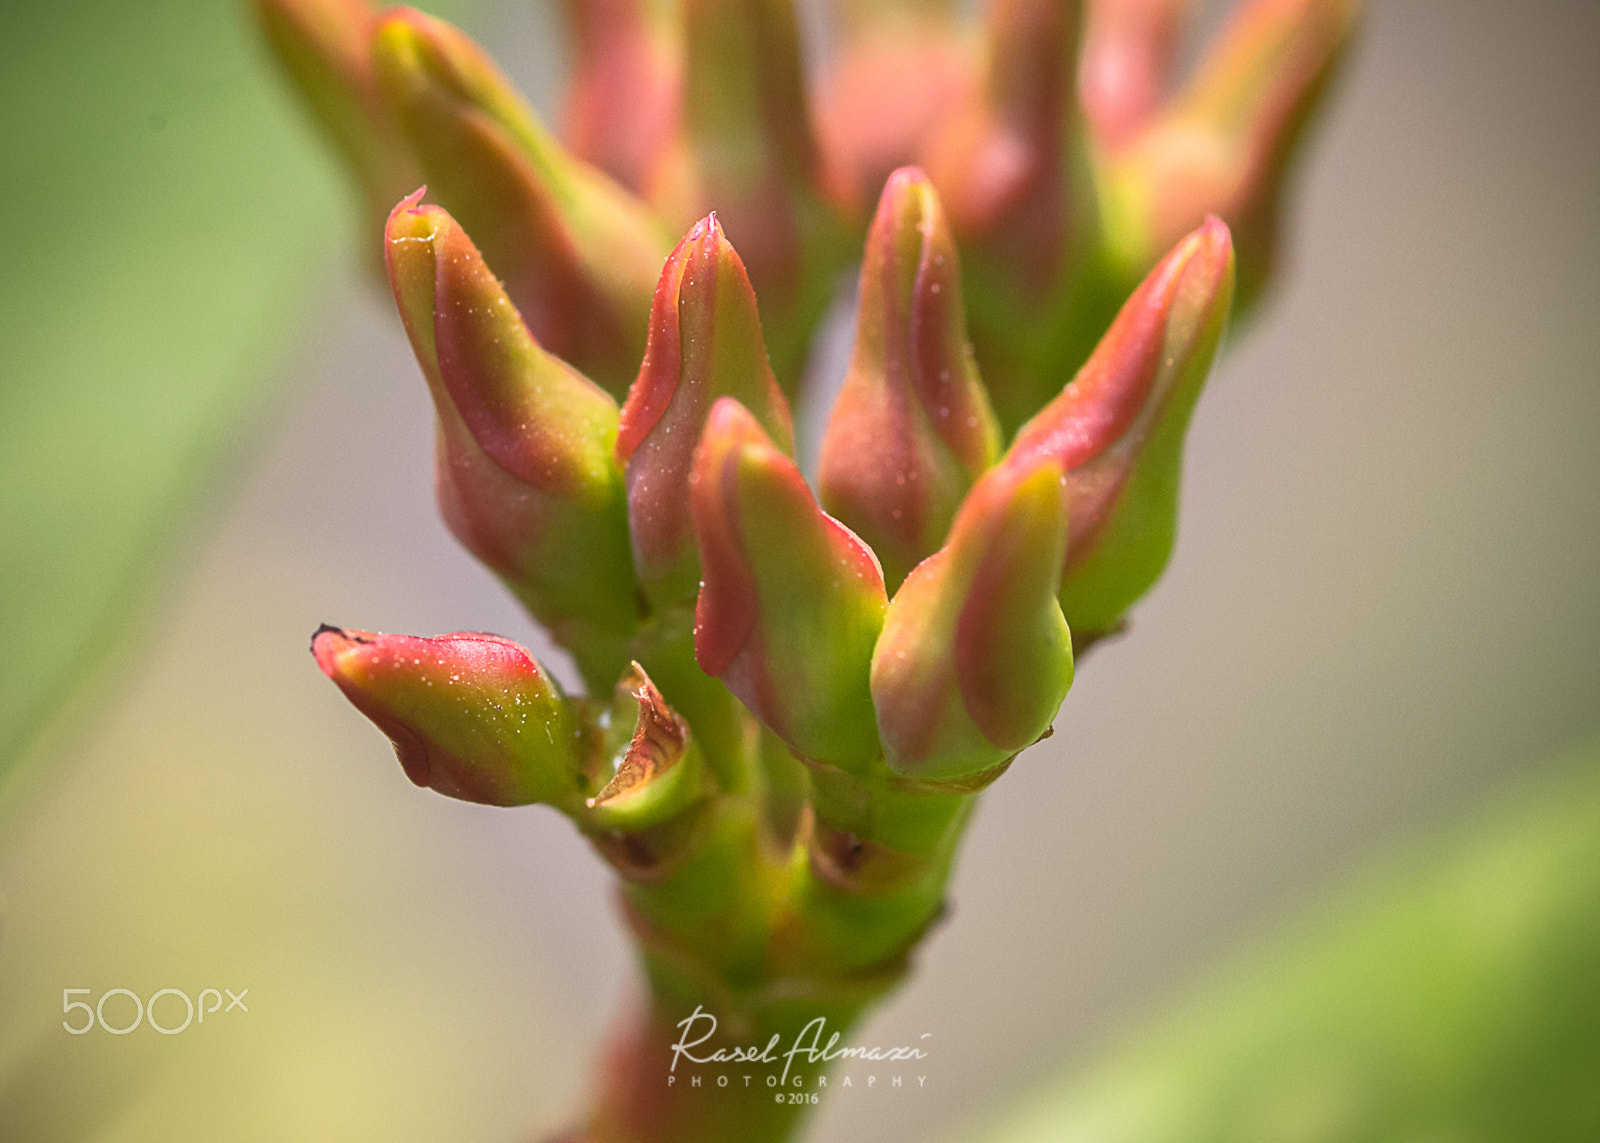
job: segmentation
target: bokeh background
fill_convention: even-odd
[[[35,4],[0,5],[0,198],[9,206],[0,287],[0,1140],[512,1140],[567,1116],[632,973],[601,865],[552,812],[468,807],[410,787],[381,737],[321,678],[305,648],[319,621],[428,634],[478,628],[545,645],[496,584],[452,543],[431,509],[431,408],[391,308],[356,269],[340,185],[251,41],[245,13],[211,0]],[[1283,270],[1270,299],[1226,347],[1190,431],[1178,554],[1124,637],[1088,657],[1051,740],[1027,754],[984,799],[953,887],[953,917],[927,944],[916,977],[858,1037],[895,1044],[934,1034],[924,1089],[836,1095],[815,1123],[814,1143],[923,1139],[1116,1040],[1368,856],[1459,813],[1600,726],[1600,8],[1586,0],[1376,0],[1295,181]],[[65,1034],[61,990],[249,988],[249,1009],[176,1036]],[[559,36],[546,6],[484,2],[458,13],[547,111],[560,88]]]

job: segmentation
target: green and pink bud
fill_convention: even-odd
[[[372,56],[379,92],[438,198],[477,240],[489,265],[541,343],[619,395],[631,379],[641,353],[652,287],[669,244],[666,232],[645,205],[591,166],[572,156],[550,135],[488,56],[457,28],[410,9],[398,9],[385,16],[374,35]]]
[[[689,482],[695,448],[714,402],[727,395],[753,411],[763,429],[785,453],[793,451],[793,434],[789,409],[768,362],[755,296],[744,266],[713,214],[694,226],[668,258],[656,288],[645,358],[622,410],[615,455],[626,468],[633,560],[641,582],[652,599],[664,605],[693,601],[701,572],[689,507]]]
[[[681,30],[674,18],[674,6],[655,0],[564,0],[562,6],[571,35],[573,54],[564,110],[564,138],[573,153],[636,193],[643,193],[680,126],[684,62]]]
[[[899,775],[926,781],[957,782],[986,775],[1047,733],[1073,678],[1072,637],[1056,599],[1067,542],[1066,489],[1061,466],[1047,455],[1025,463],[1004,464],[988,472],[967,495],[944,547],[913,570],[890,603],[872,659],[871,690],[885,761]]]
[[[955,5],[945,0],[844,0],[830,5],[840,41],[832,52],[818,96],[818,138],[830,165],[845,183],[852,201],[868,201],[894,170],[917,161],[923,141],[971,95],[976,69]]]
[[[422,180],[396,125],[380,99],[368,49],[379,18],[378,10],[363,0],[254,0],[254,6],[264,37],[319,128],[352,175],[359,194],[363,227],[363,249],[381,230],[381,223],[394,203]]]
[[[835,275],[851,256],[839,216],[842,196],[817,144],[806,87],[794,0],[682,0],[684,76],[680,131],[655,171],[647,196],[665,218],[682,224],[714,210],[740,250],[765,312],[772,318],[769,343],[774,371],[786,389],[796,384],[814,326],[831,298]]]
[[[858,771],[879,755],[868,673],[887,603],[881,569],[869,547],[819,507],[792,459],[775,445],[756,419],[734,399],[723,398],[713,407],[695,456],[690,500],[704,575],[696,610],[695,653],[702,670],[718,678],[797,755]]]
[[[860,282],[854,354],[822,444],[819,480],[823,504],[870,545],[883,562],[886,581],[892,591],[911,568],[942,545],[957,507],[975,479],[993,464],[999,453],[999,433],[967,339],[958,252],[932,186],[917,168],[904,168],[889,178],[867,239]]]
[[[1037,296],[1055,285],[1069,238],[1068,134],[1075,101],[1074,79],[1077,47],[1077,4],[1069,0],[989,0],[985,13],[985,73],[965,106],[947,120],[929,141],[923,162],[963,243],[979,239],[1008,260],[1009,277],[1022,290]]]
[[[626,634],[638,619],[630,566],[623,475],[614,455],[619,413],[614,400],[564,362],[541,348],[464,231],[441,207],[420,205],[420,191],[395,207],[386,230],[387,263],[397,305],[430,389],[439,419],[438,494],[445,520],[463,543],[486,563],[562,638],[571,624]]]
[[[1157,265],[1126,303],[1088,362],[1059,396],[1022,428],[1002,464],[1030,469],[1043,457],[1055,461],[1066,473],[1066,517],[1070,526],[1059,599],[1066,619],[1082,639],[1115,628],[1125,610],[1153,584],[1167,564],[1175,537],[1179,478],[1185,430],[1232,308],[1235,258],[1228,228],[1214,216],[1185,238]]]
[[[1208,52],[1196,77],[1140,134],[1096,155],[1111,251],[1127,272],[1135,275],[1210,213],[1225,218],[1239,243],[1241,292],[1251,297],[1270,272],[1275,254],[1278,201],[1288,160],[1349,37],[1358,5],[1354,0],[1244,0]]]
[[[1079,101],[1085,121],[1098,146],[1114,151],[1130,140],[1161,110],[1166,101],[1180,35],[1193,0],[1089,0],[1078,81]]]
[[[313,636],[312,651],[320,667],[354,705],[390,739],[406,775],[416,784],[462,800],[500,806],[546,803],[571,812],[579,803],[581,728],[557,685],[524,648],[497,635],[460,633],[428,638],[323,627]]]

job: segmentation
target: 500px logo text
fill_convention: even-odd
[[[98,1027],[111,1035],[127,1035],[145,1023],[163,1035],[174,1035],[184,1031],[194,1024],[203,1025],[208,1015],[250,1011],[244,1001],[250,989],[239,990],[206,988],[193,1000],[183,991],[173,988],[163,988],[150,995],[147,1002],[127,988],[113,988],[102,993],[94,1004],[74,997],[93,995],[89,988],[65,988],[63,992],[63,1029],[74,1035],[84,1035]],[[167,998],[162,1007],[163,1019],[157,1018],[157,1002]],[[108,1017],[106,1002],[114,1000]],[[183,1019],[177,1022],[180,1002]]]

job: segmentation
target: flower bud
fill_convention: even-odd
[[[1154,584],[1169,558],[1175,536],[1178,486],[1184,433],[1230,311],[1234,284],[1234,258],[1228,228],[1214,216],[1176,246],[1133,293],[1084,367],[1066,389],[1019,432],[1002,465],[1032,465],[1040,456],[1054,459],[1066,472],[1066,513],[1070,526],[1060,598],[1067,621],[1082,638],[1114,628],[1126,608]]]
[[[625,465],[634,563],[648,595],[665,605],[693,599],[700,576],[688,501],[688,484],[694,450],[710,408],[719,397],[732,396],[755,413],[765,432],[787,453],[794,447],[790,413],[767,360],[756,300],[742,261],[724,236],[714,214],[694,226],[667,260],[657,285],[644,361],[622,410],[615,454]]]
[[[655,0],[565,0],[562,5],[574,48],[566,99],[563,136],[573,153],[637,193],[647,185],[665,149],[678,133],[683,87],[683,49],[680,30],[671,19],[672,8]]]
[[[882,573],[870,549],[818,506],[794,462],[774,445],[753,416],[734,399],[724,397],[713,407],[695,456],[690,498],[704,575],[696,611],[695,653],[702,670],[718,678],[799,756],[858,770],[878,755],[868,671],[886,605]]]
[[[1065,169],[1067,126],[1072,109],[1077,23],[1076,4],[1066,0],[989,0],[986,11],[984,78],[967,103],[929,142],[924,164],[962,241],[980,237],[996,244],[1013,259],[1012,274],[1036,293],[1052,285],[1064,251],[1067,224]]]
[[[322,627],[312,639],[312,651],[320,667],[362,713],[389,737],[407,777],[416,784],[462,800],[507,807],[541,802],[568,809],[577,803],[579,728],[557,685],[523,647],[495,635],[458,633],[429,638]]]
[[[1078,82],[1079,100],[1086,122],[1098,145],[1114,151],[1131,138],[1159,111],[1166,97],[1180,35],[1192,0],[1089,0]]]
[[[975,69],[954,5],[943,0],[910,0],[906,3],[886,3],[876,0],[835,3],[835,21],[842,26],[842,40],[833,53],[819,96],[818,135],[829,164],[843,179],[852,201],[867,201],[895,169],[917,161],[924,139],[971,96]]]
[[[899,775],[932,781],[953,781],[973,777],[1000,765],[1046,733],[1073,681],[1072,637],[1056,600],[1066,542],[1065,489],[1060,465],[1048,455],[1002,465],[988,472],[965,498],[944,548],[914,568],[890,603],[871,664],[871,690],[886,761]]]
[[[822,444],[819,481],[824,505],[866,541],[883,562],[887,584],[893,590],[913,566],[941,545],[957,507],[974,480],[996,461],[1000,437],[967,340],[957,252],[933,188],[919,170],[908,168],[896,172],[887,183],[868,237],[861,275],[854,354]]]
[[[1093,323],[1095,298],[1072,296],[1074,268],[1082,262],[1078,158],[1070,144],[1075,113],[1074,66],[1076,58],[1077,4],[1072,0],[987,0],[984,75],[972,98],[928,140],[922,161],[961,244],[970,328],[996,414],[1007,434],[1034,412],[1060,384],[1062,355],[1070,356],[1077,323],[1087,314]]]
[[[631,735],[607,752],[604,787],[586,801],[589,819],[600,828],[628,832],[651,828],[688,809],[711,792],[698,746],[692,741],[688,724],[674,712],[637,662],[616,686],[617,699],[608,715],[607,731],[614,733],[632,725]]]
[[[666,219],[688,221],[714,210],[739,248],[770,323],[768,347],[779,383],[791,388],[797,381],[814,326],[832,297],[835,274],[852,256],[836,211],[842,196],[815,140],[800,51],[800,34],[793,0],[683,0],[681,7],[685,57],[681,130],[656,170],[648,196]]]
[[[377,29],[371,52],[379,89],[437,196],[478,240],[489,265],[506,284],[507,293],[541,343],[619,395],[633,375],[642,350],[651,289],[668,246],[667,234],[644,205],[599,172],[567,153],[540,123],[488,57],[457,28],[409,9],[389,13]]]
[[[418,205],[421,191],[396,206],[386,230],[388,264],[397,304],[428,383],[439,418],[438,488],[442,514],[460,540],[503,578],[541,620],[550,624],[560,639],[570,625],[626,633],[637,620],[634,584],[629,565],[624,480],[614,454],[619,411],[609,396],[537,344],[462,228],[440,207]]]
[[[1147,129],[1120,151],[1099,156],[1101,192],[1110,225],[1108,235],[1114,256],[1134,275],[1208,214],[1217,214],[1230,224],[1239,246],[1241,291],[1251,297],[1270,271],[1274,256],[1277,204],[1288,159],[1349,36],[1357,6],[1354,0],[1245,0],[1207,54],[1195,79]]]
[[[353,176],[362,203],[363,236],[376,235],[394,202],[422,181],[396,126],[380,100],[367,49],[378,20],[378,11],[363,0],[255,0],[254,7],[266,40],[319,127]]]

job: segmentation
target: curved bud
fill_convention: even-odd
[[[794,462],[775,446],[752,415],[733,399],[723,398],[714,406],[695,456],[690,502],[705,575],[696,610],[695,655],[703,671],[718,678],[798,755],[856,770],[878,755],[868,674],[886,603],[882,573],[870,549],[818,506]]]
[[[386,15],[373,38],[372,56],[379,89],[437,196],[479,241],[489,265],[505,283],[509,296],[542,343],[617,394],[630,381],[642,351],[651,289],[668,245],[666,233],[643,204],[594,169],[567,153],[542,125],[483,51],[455,27],[406,8]]]
[[[852,201],[868,200],[895,169],[916,161],[926,138],[957,108],[970,98],[975,80],[974,65],[955,5],[946,0],[910,0],[888,3],[877,0],[840,0],[830,6],[842,40],[835,47],[818,96],[818,137],[828,160],[846,183]]]
[[[1270,271],[1274,256],[1277,204],[1288,159],[1350,35],[1358,5],[1354,0],[1244,0],[1209,51],[1195,79],[1144,132],[1121,151],[1101,157],[1100,177],[1113,252],[1135,274],[1208,214],[1219,214],[1232,227],[1240,248],[1242,291],[1251,296]]]
[[[641,191],[679,128],[683,80],[683,50],[680,31],[672,20],[672,7],[660,0],[565,0],[562,5],[574,47],[565,105],[563,136],[574,153],[635,192]]]
[[[860,283],[854,354],[822,443],[819,480],[823,504],[870,545],[883,563],[891,591],[914,565],[941,546],[957,506],[975,479],[994,463],[999,451],[999,433],[967,340],[957,251],[932,186],[916,168],[904,168],[889,178],[867,239]]]
[[[998,766],[1047,733],[1073,678],[1072,637],[1055,598],[1066,544],[1065,490],[1060,465],[1047,456],[994,468],[979,481],[963,503],[945,547],[915,568],[892,600],[872,659],[871,690],[886,761],[892,770],[909,777],[943,782],[971,777]]]
[[[834,276],[853,253],[835,209],[841,196],[823,162],[813,129],[801,55],[799,26],[793,0],[685,0],[680,4],[685,55],[681,129],[656,170],[648,196],[666,218],[686,222],[714,209],[739,247],[770,323],[769,346],[776,375],[786,388],[796,384],[813,328],[833,295]]]
[[[616,687],[617,699],[609,716],[613,731],[626,725],[628,711],[632,711],[632,732],[625,745],[610,752],[605,785],[585,802],[591,820],[602,828],[630,832],[654,827],[694,805],[711,791],[698,747],[691,739],[689,726],[669,705],[636,661]]]
[[[459,633],[427,638],[323,627],[313,636],[312,651],[320,667],[354,705],[389,737],[407,777],[416,784],[462,800],[504,807],[544,802],[568,810],[577,803],[579,727],[557,685],[522,646],[494,635]]]
[[[659,279],[650,318],[649,339],[644,361],[622,410],[615,454],[626,465],[628,506],[635,566],[649,595],[662,603],[691,600],[700,579],[688,502],[688,484],[694,450],[710,408],[719,397],[731,396],[755,412],[763,428],[786,453],[793,449],[790,413],[768,363],[755,297],[743,264],[712,215],[695,225],[669,257]]]
[[[386,230],[387,261],[396,300],[439,416],[438,492],[445,519],[460,540],[503,578],[564,643],[571,624],[627,632],[637,620],[634,581],[630,575],[623,475],[614,455],[619,411],[609,396],[537,344],[463,229],[440,207],[419,205],[420,191],[395,207]]]
[[[1060,598],[1068,623],[1084,637],[1112,629],[1126,608],[1154,584],[1169,558],[1175,536],[1178,482],[1184,433],[1231,309],[1235,261],[1228,227],[1213,216],[1169,253],[1128,300],[1087,363],[1065,390],[1020,431],[1003,464],[1027,466],[1046,455],[1065,468],[1070,531]]]
[[[264,36],[316,122],[353,177],[361,197],[363,244],[379,231],[379,224],[397,199],[422,181],[396,126],[379,98],[368,50],[379,12],[364,0],[255,0],[254,7]]]
[[[1079,102],[1088,128],[1099,146],[1113,151],[1127,142],[1158,112],[1166,99],[1180,37],[1193,0],[1089,0],[1078,80]]]

